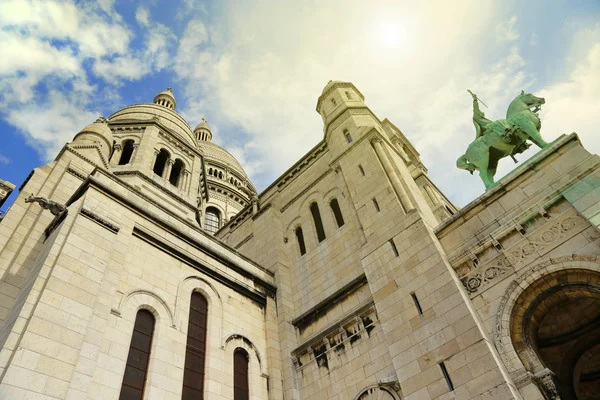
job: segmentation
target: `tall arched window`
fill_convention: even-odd
[[[207,207],[205,215],[205,231],[212,233],[214,233],[220,228],[220,224],[221,216],[219,210],[213,207]]]
[[[156,175],[163,176],[166,164],[170,157],[169,152],[162,148],[157,156],[153,170]]]
[[[203,399],[205,368],[206,343],[208,304],[206,298],[199,293],[194,292],[191,297],[186,350],[183,384],[182,400],[193,400]]]
[[[120,159],[118,165],[124,165],[128,164],[131,160],[134,148],[134,141],[132,140],[128,140],[123,143],[123,148]]]
[[[295,233],[297,238],[300,254],[300,255],[304,255],[306,253],[306,249],[303,234],[302,228],[300,226],[295,229]]]
[[[236,348],[234,352],[234,400],[249,400],[249,392],[248,371],[249,357],[247,352],[242,348]]]
[[[177,159],[173,165],[170,172],[169,181],[172,185],[177,186],[179,186],[180,177],[182,172],[185,168],[184,164],[181,160]]]
[[[310,209],[316,229],[318,241],[320,242],[324,240],[326,238],[319,210],[317,203],[313,203],[310,205]]]
[[[344,220],[337,199],[333,198],[335,199],[331,199],[330,206],[332,210],[338,227],[342,227],[344,224]]]
[[[125,370],[119,399],[123,400],[134,399],[142,399],[146,380],[155,321],[154,315],[147,310],[139,310],[136,317]]]

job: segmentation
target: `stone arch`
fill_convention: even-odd
[[[233,366],[233,360],[234,352],[238,347],[243,349],[249,354],[249,378],[250,398],[263,399],[267,400],[268,392],[268,381],[269,377],[259,351],[255,345],[246,336],[235,333],[230,335],[225,339],[223,347],[225,351],[226,360]]]
[[[300,214],[302,214],[304,210],[309,208],[310,204],[314,202],[319,203],[321,203],[324,197],[322,192],[316,190],[312,192],[311,192],[304,196],[304,198],[300,204]]]
[[[572,255],[545,260],[519,274],[508,286],[498,306],[494,324],[494,342],[499,354],[508,370],[518,384],[532,379],[547,395],[560,392],[566,399],[577,399],[573,388],[580,384],[572,380],[573,374],[566,368],[561,367],[561,361],[572,367],[577,360],[568,357],[569,353],[560,348],[562,342],[566,346],[572,346],[577,335],[594,334],[590,329],[598,329],[600,318],[600,261],[594,256]],[[581,321],[586,315],[578,316],[577,325],[550,325],[560,312],[570,315],[568,307],[577,307],[581,301],[591,301],[593,306],[588,319]],[[558,358],[548,356],[548,348],[560,350]],[[573,353],[573,357],[582,355]]]
[[[175,309],[175,319],[180,330],[187,326],[190,299],[193,292],[199,292],[207,299],[209,311],[209,315],[216,317],[214,322],[215,326],[218,330],[218,337],[220,341],[223,318],[223,302],[218,292],[211,282],[200,276],[193,275],[185,278],[181,281],[178,288]]]
[[[147,309],[153,313],[158,321],[162,318],[158,309],[164,309],[170,326],[175,328],[175,320],[172,311],[165,301],[157,294],[151,291],[143,289],[135,289],[123,295],[120,301],[116,312],[121,316],[126,308],[134,308],[136,313],[141,308]]]
[[[257,362],[260,367],[261,374],[266,374],[263,364],[261,356],[259,351],[252,341],[242,334],[235,333],[230,335],[225,339],[222,348],[227,349],[231,345],[235,345],[235,349],[236,348],[240,347],[245,349],[248,353],[253,355]]]
[[[363,389],[355,396],[354,400],[400,400],[401,398],[394,389],[389,387],[385,387],[379,384],[371,385]]]

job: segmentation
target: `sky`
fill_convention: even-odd
[[[402,130],[419,152],[432,180],[458,206],[464,206],[485,191],[480,179],[454,167],[455,162],[475,137],[470,96],[466,90],[471,89],[490,107],[483,109],[489,119],[503,119],[509,103],[522,89],[547,99],[541,111],[542,135],[548,142],[575,130],[589,152],[600,153],[600,140],[595,132],[600,114],[600,1],[529,0],[379,1],[330,0],[326,1],[234,1],[150,0],[142,2],[109,0],[84,1],[1,0],[0,9],[0,178],[20,185],[32,169],[52,160],[64,144],[100,115],[107,116],[130,104],[147,102],[167,87],[172,87],[177,100],[177,111],[194,127],[204,116],[212,127],[214,141],[237,157],[260,192],[323,138],[323,123],[315,108],[320,91],[329,80],[352,81],[365,96],[367,105],[382,119],[387,118]],[[503,159],[497,177],[515,168],[511,159]],[[538,150],[534,147],[517,157],[521,162]]]

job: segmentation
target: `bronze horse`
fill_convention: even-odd
[[[480,176],[487,190],[494,185],[494,178],[499,159],[521,153],[531,146],[525,141],[530,140],[541,148],[547,147],[548,143],[544,141],[540,135],[541,123],[538,114],[541,105],[545,103],[545,99],[537,97],[532,94],[522,92],[510,103],[505,120],[491,121],[484,126],[484,134],[478,137],[469,145],[465,154],[459,157],[456,164],[458,168],[468,170],[471,174],[476,170],[480,170]]]

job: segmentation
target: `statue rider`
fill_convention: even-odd
[[[471,95],[473,99],[473,122],[475,126],[476,132],[476,139],[486,134],[487,132],[487,125],[493,121],[486,118],[484,112],[480,110],[479,105],[479,100],[476,94],[475,94],[469,90],[468,91]]]

